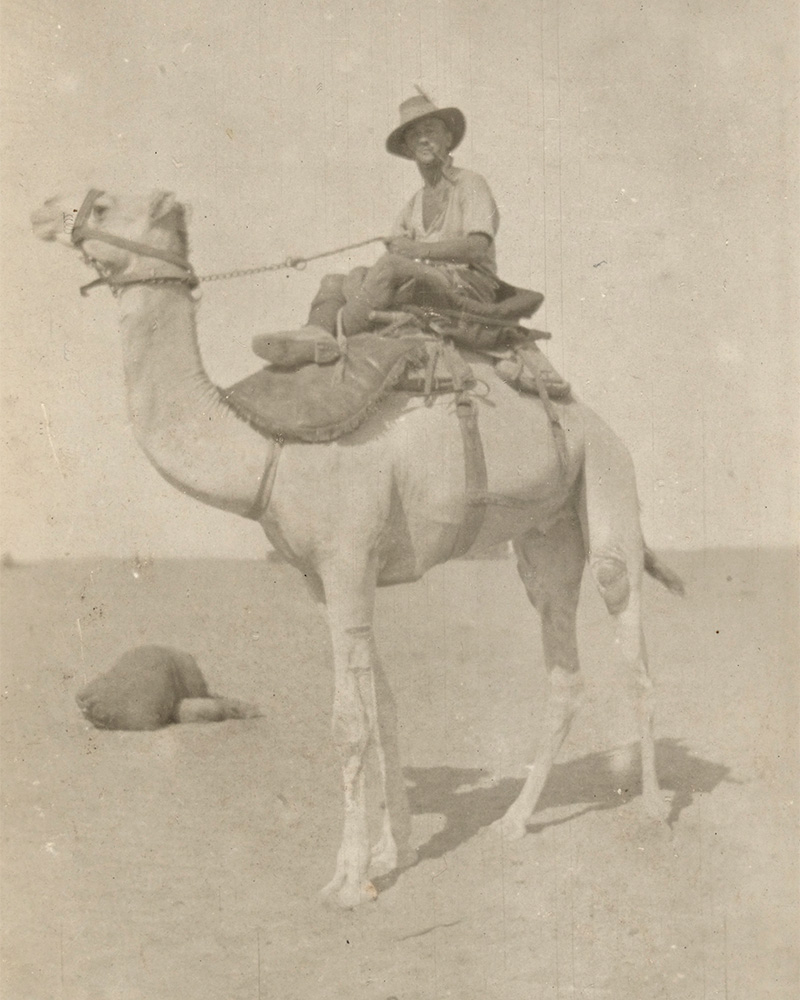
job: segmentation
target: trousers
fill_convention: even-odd
[[[396,254],[386,253],[370,268],[357,268],[346,274],[331,274],[324,277],[311,306],[308,322],[334,333],[340,310],[344,333],[351,336],[367,329],[370,324],[370,315],[373,310],[384,310],[410,304],[435,308],[459,308],[465,298],[479,302],[493,302],[499,284],[489,273],[465,265],[424,263]]]

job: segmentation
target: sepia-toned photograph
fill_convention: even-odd
[[[800,994],[800,670],[800,321],[800,10],[792,0],[580,3],[575,0],[254,0],[1,2],[2,486],[0,561],[2,1000],[795,1000]]]

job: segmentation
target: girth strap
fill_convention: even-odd
[[[549,421],[562,473],[566,474],[568,467],[568,454],[564,429],[560,421],[558,413],[550,397],[540,368],[531,358],[528,352],[524,348],[518,350],[518,356],[521,362],[533,377],[537,388],[537,392]]]
[[[277,472],[279,459],[282,452],[282,441],[273,438],[275,447],[268,455],[265,467],[253,502],[250,508],[243,516],[249,519],[259,521],[269,505]]]
[[[466,508],[464,518],[457,533],[451,557],[456,558],[466,554],[474,543],[485,519],[488,476],[483,446],[478,425],[478,416],[475,400],[462,390],[456,394],[456,409],[464,447]]]

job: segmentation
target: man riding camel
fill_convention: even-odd
[[[453,166],[452,151],[461,143],[467,127],[463,113],[455,107],[439,109],[422,93],[400,104],[400,123],[386,139],[387,152],[415,162],[423,180],[423,186],[403,208],[386,242],[387,252],[370,268],[356,268],[347,275],[333,274],[325,276],[313,301],[307,324],[299,330],[257,336],[252,343],[257,355],[284,367],[309,362],[326,363],[337,359],[340,353],[336,328],[349,337],[369,329],[373,312],[401,308],[405,304],[502,315],[494,304],[502,297],[524,307],[516,315],[531,315],[544,298],[540,294],[512,288],[496,277],[495,237],[499,226],[499,213],[489,185],[479,173]],[[561,381],[553,369],[545,373]]]

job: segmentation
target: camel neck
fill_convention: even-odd
[[[205,373],[197,341],[195,321],[195,305],[187,290],[179,286],[134,286],[120,295],[124,344],[124,361],[128,407],[136,437],[152,464],[171,484],[205,503],[240,514],[249,514],[267,464],[276,447],[237,417],[221,399],[218,390]]]
[[[180,286],[165,285],[161,286],[134,286],[122,290],[120,295],[121,323],[124,336],[126,375],[136,375],[138,368],[147,368],[151,373],[158,372],[160,381],[172,372],[178,381],[190,372],[199,377],[206,377],[197,342],[194,308],[188,289]]]

